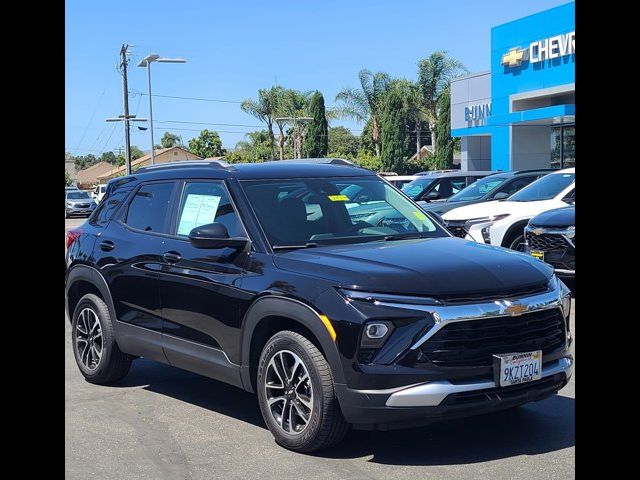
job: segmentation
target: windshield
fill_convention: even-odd
[[[76,191],[72,192],[68,192],[67,195],[67,199],[90,199],[89,195],[85,192],[81,191]]]
[[[448,198],[449,202],[463,201],[476,200],[481,198],[494,190],[507,179],[504,177],[495,177],[491,176],[477,181],[455,194]]]
[[[433,178],[418,178],[402,186],[402,191],[408,196],[413,199],[419,196],[435,179]]]
[[[555,197],[571,184],[575,182],[575,173],[552,173],[540,178],[507,199],[510,201],[518,201],[522,202],[548,200]]]
[[[267,181],[243,181],[242,185],[268,239],[274,248],[299,248],[325,244],[356,243],[375,240],[399,240],[407,238],[444,237],[449,236],[414,204],[408,200],[393,187],[376,177],[350,177],[346,178],[317,178]]]

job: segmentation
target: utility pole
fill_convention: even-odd
[[[128,44],[123,44],[120,51],[121,60],[120,62],[120,66],[123,79],[123,90],[124,112],[125,142],[125,156],[126,174],[131,175],[131,157],[130,140],[129,117],[128,87],[127,78],[127,66],[128,62],[127,53],[129,46]]]

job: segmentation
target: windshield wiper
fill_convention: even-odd
[[[318,244],[313,242],[307,242],[306,244],[302,245],[276,245],[272,246],[273,250],[279,250],[296,249],[313,248],[318,246]]]
[[[384,237],[385,242],[386,241],[391,241],[409,239],[423,238],[427,238],[429,236],[426,236],[420,233],[414,233],[416,234],[400,235],[389,235]]]

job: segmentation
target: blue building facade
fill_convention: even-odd
[[[575,3],[572,2],[492,28],[491,33],[491,70],[466,76],[452,82],[451,93],[452,136],[461,137],[461,168],[467,170],[514,170],[545,167],[564,168],[575,165]]]

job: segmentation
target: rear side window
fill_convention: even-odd
[[[129,226],[133,228],[149,232],[162,233],[168,233],[167,222],[169,206],[174,185],[172,181],[167,183],[159,183],[144,185],[137,191],[130,203],[128,209],[125,223]]]
[[[131,189],[122,189],[120,190],[116,190],[106,197],[103,200],[90,218],[89,223],[94,226],[104,227],[108,221],[112,219],[116,211],[125,199]]]

